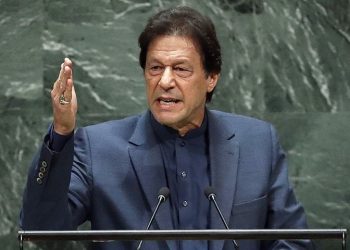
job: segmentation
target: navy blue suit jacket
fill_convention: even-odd
[[[26,189],[24,195],[20,221],[22,229],[30,230],[53,230],[74,229],[87,220],[91,221],[91,228],[95,230],[128,230],[145,228],[157,201],[157,194],[160,188],[167,185],[161,152],[150,123],[150,115],[149,111],[139,115],[116,121],[107,122],[78,129],[73,138],[68,141],[60,153],[51,152],[46,141],[34,160],[30,169]],[[305,214],[301,206],[296,200],[292,189],[289,183],[285,155],[280,146],[275,130],[270,124],[256,119],[215,111],[208,111],[209,145],[211,184],[217,192],[217,201],[230,228],[243,229],[276,228],[306,228]],[[268,242],[250,241],[240,241],[240,250],[269,249],[306,249],[310,247],[308,241],[272,241]],[[174,229],[172,222],[169,202],[165,202],[161,207],[151,228],[156,229]],[[143,249],[176,249],[175,241],[158,242],[148,241],[143,244]],[[135,249],[137,242],[116,242],[99,246],[103,249]],[[211,250],[233,249],[232,241],[212,241],[209,246]],[[211,229],[224,229],[223,225],[215,210],[211,207],[210,225]]]

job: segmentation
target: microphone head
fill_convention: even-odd
[[[167,199],[170,193],[170,191],[167,187],[164,187],[160,188],[160,189],[158,193],[158,197],[164,197],[164,201]]]
[[[205,196],[209,199],[211,199],[212,196],[215,196],[215,189],[211,186],[207,186],[209,187],[205,188],[204,192]]]

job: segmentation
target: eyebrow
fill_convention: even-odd
[[[172,65],[184,64],[188,64],[190,61],[189,59],[181,58],[177,59],[175,59],[172,61]],[[145,63],[148,64],[155,63],[164,64],[161,61],[155,58],[151,58],[148,62]]]

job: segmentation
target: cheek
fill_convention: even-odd
[[[206,95],[206,90],[200,87],[196,87],[198,88],[190,88],[186,90],[186,89],[183,91],[187,105],[192,106],[197,106],[201,103],[202,103]]]
[[[152,85],[150,83],[146,81],[145,85],[146,93],[147,100],[149,104],[150,104],[150,103],[152,99],[152,91],[153,93],[152,89]]]
[[[153,80],[155,79],[149,78],[148,79],[144,79],[146,80],[145,82],[147,94],[149,95],[153,92],[157,85],[155,81]]]
[[[197,82],[200,82],[196,87],[192,89],[192,95],[198,100],[204,99],[201,97],[205,97],[210,87],[209,87],[207,82],[201,79],[201,80]]]

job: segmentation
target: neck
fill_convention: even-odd
[[[202,124],[204,119],[205,113],[204,109],[203,111],[203,115],[202,115],[197,119],[186,124],[182,126],[170,126],[174,129],[178,131],[178,133],[181,137],[185,136],[188,132],[194,129],[200,128]]]
[[[186,135],[189,131],[200,127],[201,125],[201,123],[197,125],[195,124],[190,124],[186,126],[179,129],[174,128],[178,131],[178,134],[182,137]]]

